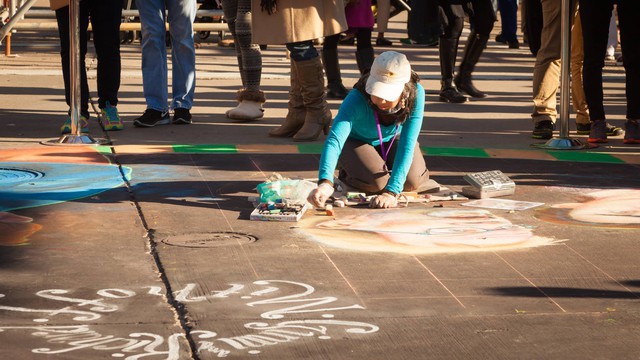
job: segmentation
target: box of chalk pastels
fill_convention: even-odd
[[[250,220],[269,221],[282,221],[295,222],[299,220],[309,208],[309,204],[305,202],[304,204],[290,203],[279,201],[274,201],[276,202],[261,203],[254,209],[250,215]]]

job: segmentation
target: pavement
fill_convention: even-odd
[[[623,145],[620,135],[593,149],[551,149],[530,138],[532,56],[525,47],[515,50],[491,40],[474,75],[476,85],[491,97],[462,104],[438,103],[438,49],[400,47],[405,19],[402,14],[391,20],[392,49],[406,53],[427,90],[424,125],[419,140],[432,177],[444,191],[398,209],[372,210],[358,206],[336,208],[334,217],[310,208],[298,222],[250,221],[257,186],[276,174],[291,179],[315,178],[323,139],[307,144],[267,136],[267,131],[281,123],[287,111],[288,61],[283,46],[270,46],[263,53],[263,89],[268,96],[263,120],[241,123],[225,118],[240,85],[234,49],[217,46],[216,33],[202,40],[197,50],[197,87],[193,125],[134,129],[132,119],[144,112],[139,43],[122,45],[123,75],[118,108],[127,129],[106,133],[93,117],[90,135],[107,145],[54,145],[66,113],[55,33],[20,31],[12,36],[12,57],[0,56],[0,359],[218,359],[637,359],[640,352],[640,233],[639,146]],[[478,203],[460,196],[466,173],[499,169],[516,183],[515,194]],[[608,63],[605,72],[605,103],[610,122],[622,127],[625,111],[623,68]],[[358,78],[353,46],[339,48],[345,84],[351,87]],[[587,138],[574,134],[573,114],[567,121],[570,138],[585,144]],[[88,61],[91,89],[95,91],[95,60]],[[334,115],[341,103],[329,100]]]

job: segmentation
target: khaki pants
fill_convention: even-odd
[[[572,102],[573,108],[576,113],[576,123],[581,124],[587,124],[590,122],[588,106],[586,100],[583,86],[582,75],[584,55],[584,48],[581,22],[578,10],[576,7],[573,26],[571,33],[571,86]]]
[[[537,54],[533,75],[533,96],[534,108],[532,118],[535,124],[546,119],[555,123],[557,117],[556,102],[557,92],[560,82],[561,52],[561,0],[541,0],[543,15],[543,26],[541,36],[541,46]],[[574,24],[572,31],[571,65],[573,78],[572,92],[575,110],[577,114],[576,121],[580,123],[589,123],[588,110],[582,85],[582,73],[583,51],[582,31],[580,24]],[[578,19],[576,7],[574,3],[572,10],[574,17]]]

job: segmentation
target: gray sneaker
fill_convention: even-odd
[[[607,143],[607,128],[605,120],[595,120],[597,121],[592,121],[591,126],[591,130],[589,134],[588,141],[590,143]]]

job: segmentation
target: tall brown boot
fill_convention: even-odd
[[[323,67],[319,56],[309,60],[294,62],[297,72],[303,100],[306,110],[306,114],[302,128],[294,135],[293,139],[298,142],[307,141],[314,141],[320,136],[321,132],[328,134],[329,127],[332,119],[332,115],[325,98]]]
[[[291,137],[301,129],[304,123],[307,111],[304,104],[301,92],[301,89],[298,72],[293,60],[291,60],[289,101],[288,104],[288,111],[284,123],[278,127],[269,131],[269,135],[275,137]]]

